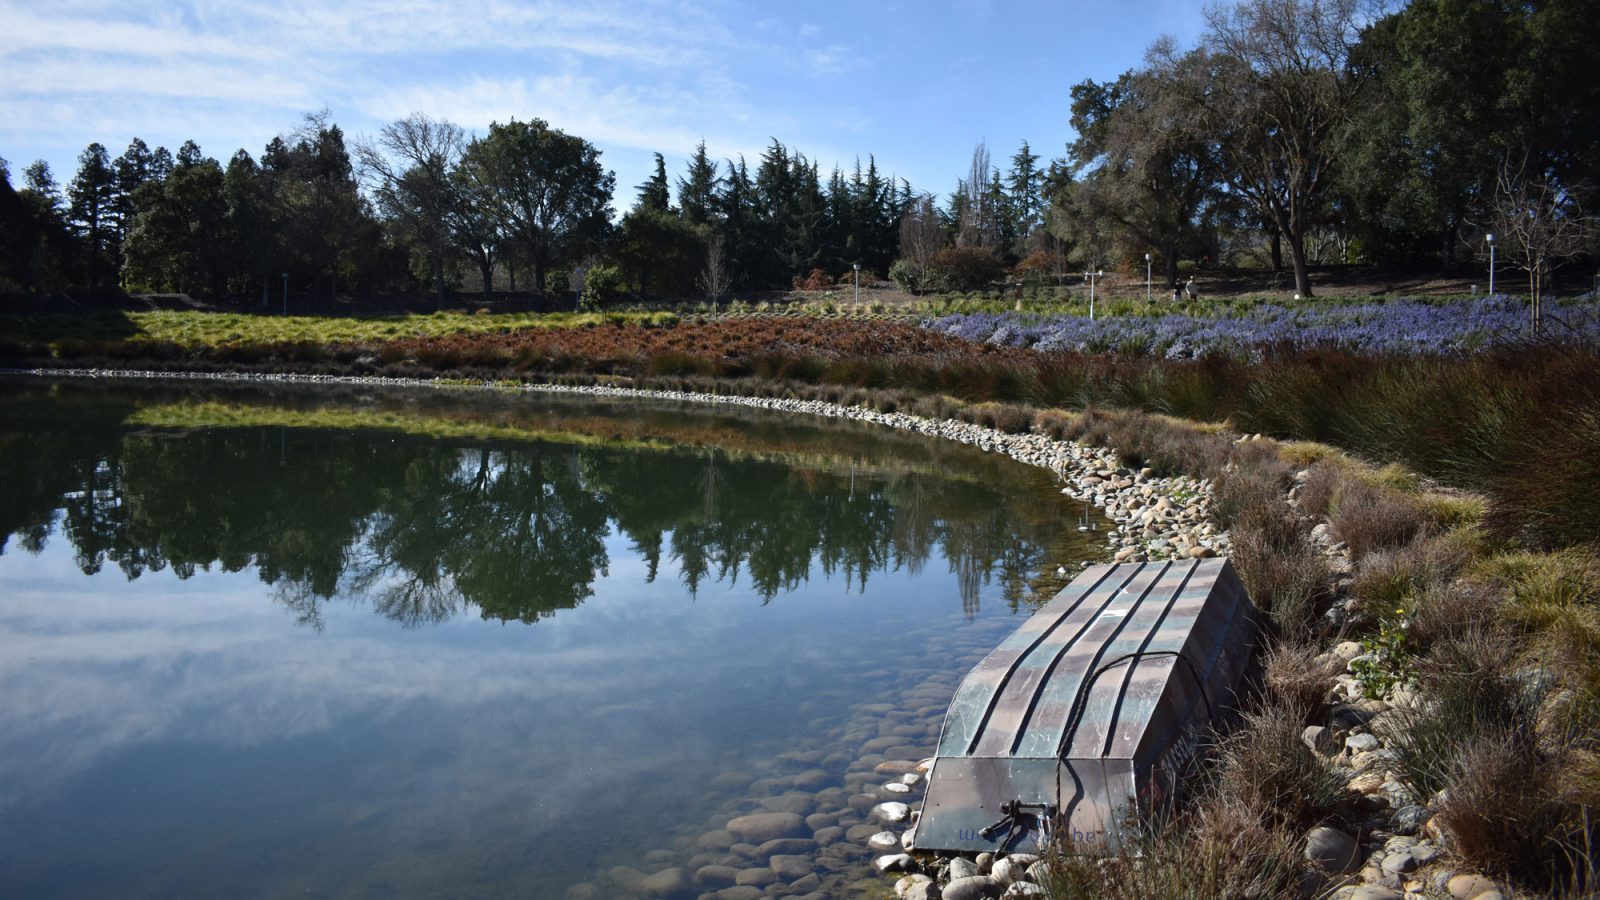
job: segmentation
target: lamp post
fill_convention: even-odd
[[[1144,303],[1150,303],[1150,254],[1146,253],[1144,256]]]
[[[287,317],[287,306],[288,290],[289,274],[286,272],[282,274],[283,291],[282,293],[283,315]]]
[[[1485,238],[1489,248],[1490,255],[1488,281],[1488,295],[1493,297],[1494,293],[1495,263],[1496,239],[1494,233],[1487,233]]]
[[[854,280],[854,312],[859,314],[860,272],[861,266],[858,262],[853,264]]]
[[[1089,282],[1091,286],[1090,307],[1090,314],[1091,322],[1095,320],[1095,295],[1096,280],[1103,276],[1103,270],[1097,270],[1093,272],[1085,272],[1084,276]]]

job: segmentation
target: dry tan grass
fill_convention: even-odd
[[[1305,721],[1311,721],[1322,706],[1334,678],[1346,669],[1343,660],[1331,654],[1324,654],[1315,643],[1308,641],[1284,641],[1267,649],[1263,667],[1263,684],[1272,696],[1300,712]]]

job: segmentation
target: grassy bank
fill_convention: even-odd
[[[550,313],[476,313],[460,311],[364,316],[280,316],[222,312],[121,310],[54,314],[0,315],[0,340],[13,347],[46,346],[68,355],[101,349],[125,342],[155,346],[170,345],[186,349],[281,345],[305,343],[324,345],[374,343],[406,338],[509,333],[531,329],[579,328],[611,323],[663,324],[678,320],[672,312]]]
[[[1065,854],[1054,860],[1056,896],[1078,898],[1303,896],[1303,838],[1310,828],[1327,825],[1360,835],[1380,826],[1366,798],[1346,788],[1348,773],[1301,741],[1304,727],[1337,722],[1352,707],[1328,688],[1346,666],[1324,652],[1339,637],[1361,640],[1364,659],[1352,668],[1360,696],[1380,700],[1406,689],[1426,699],[1393,714],[1380,730],[1397,757],[1390,764],[1430,817],[1428,828],[1449,846],[1453,868],[1485,872],[1511,887],[1543,896],[1592,896],[1600,870],[1594,814],[1600,796],[1600,561],[1591,547],[1535,552],[1484,527],[1482,498],[1434,488],[1403,468],[1371,466],[1325,445],[1235,440],[1191,424],[1140,413],[1097,412],[1072,417],[1061,425],[1064,435],[1118,448],[1134,464],[1160,459],[1215,478],[1220,486],[1215,514],[1233,531],[1235,565],[1270,622],[1263,690],[1247,702],[1243,728],[1223,741],[1195,800],[1167,820],[1144,823],[1143,854],[1106,863]],[[1350,572],[1333,572],[1313,529],[1319,522],[1349,550]],[[1340,610],[1337,628],[1323,613]]]

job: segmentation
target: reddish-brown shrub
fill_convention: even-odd
[[[1427,526],[1426,512],[1414,501],[1397,491],[1373,486],[1357,478],[1345,478],[1335,497],[1328,516],[1331,531],[1336,538],[1347,543],[1352,558],[1359,561],[1369,552],[1398,547],[1410,541]]]
[[[835,281],[827,272],[819,268],[813,268],[805,277],[795,276],[793,280],[793,285],[796,290],[805,291],[819,291],[826,290],[834,286]]]

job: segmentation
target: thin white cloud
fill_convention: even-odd
[[[27,54],[94,53],[136,58],[156,58],[175,59],[186,57],[230,58],[240,63],[260,64],[283,58],[284,50],[274,44],[242,40],[236,37],[196,31],[169,16],[142,20],[109,20],[91,16],[75,17],[64,15],[59,8],[46,15],[41,8],[23,9],[7,4],[0,8],[0,20],[7,32],[5,57]]]
[[[334,52],[364,56],[404,54],[442,54],[467,50],[479,52],[516,52],[536,49],[559,50],[597,59],[680,68],[704,63],[707,48],[731,40],[723,27],[694,7],[652,3],[608,3],[577,5],[547,2],[496,2],[470,10],[447,0],[356,0],[335,4],[306,0],[286,3],[249,3],[237,9],[235,25],[247,25],[290,45],[313,52]]]
[[[685,123],[704,120],[703,101],[687,92],[662,86],[638,87],[604,84],[594,78],[569,72],[538,77],[502,79],[477,77],[451,85],[420,85],[383,92],[362,109],[378,120],[396,119],[418,110],[478,129],[491,122],[540,118],[563,130],[604,144],[676,154],[691,154],[703,132]]]
[[[842,74],[850,68],[855,52],[851,47],[835,44],[822,48],[808,49],[805,53],[806,66],[812,73],[830,76]]]
[[[155,66],[136,60],[84,56],[51,58],[18,69],[8,78],[8,89],[13,97],[73,97],[76,101],[103,104],[122,98],[142,96],[201,101],[224,100],[274,106],[304,104],[314,99],[308,85],[285,71],[269,67],[242,69],[237,65],[202,59],[183,59]]]
[[[121,0],[62,0],[48,4],[0,0],[0,65],[8,74],[7,90],[0,94],[0,143],[18,157],[44,154],[61,168],[85,144],[96,139],[114,148],[135,135],[174,146],[191,137],[220,159],[242,146],[256,153],[277,131],[292,127],[299,113],[327,107],[348,133],[369,133],[391,120],[419,110],[481,131],[490,121],[535,117],[616,150],[641,149],[686,157],[703,136],[716,153],[730,153],[793,125],[785,111],[756,108],[749,99],[748,70],[754,59],[822,71],[834,65],[825,57],[804,65],[793,49],[763,48],[731,32],[721,5],[670,0],[607,0],[579,5],[551,0],[494,0],[469,9],[448,0],[249,0],[152,5]]]

